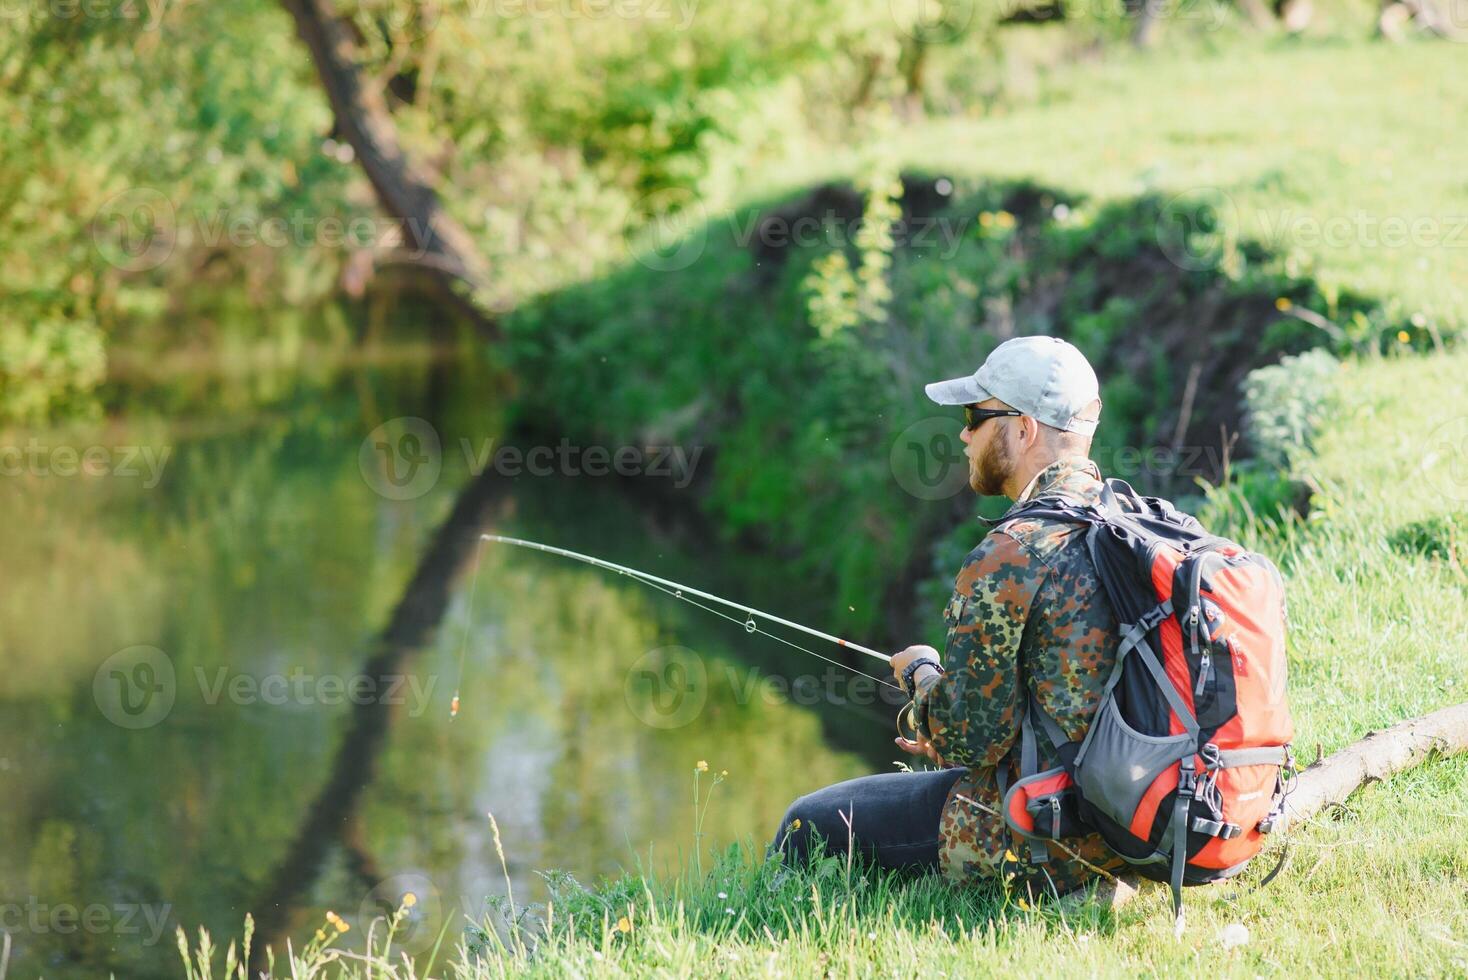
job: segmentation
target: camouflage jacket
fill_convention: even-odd
[[[1028,843],[1003,824],[997,766],[1008,766],[1009,783],[1017,779],[1021,712],[1032,697],[1072,740],[1082,738],[1098,705],[1118,647],[1117,624],[1084,544],[1081,525],[1006,516],[964,561],[944,617],[948,628],[943,662],[946,673],[920,682],[915,701],[915,722],[946,761],[970,768],[956,783],[943,810],[939,854],[944,875],[962,882],[985,876],[1064,893],[1092,878],[1091,864],[1110,871],[1122,864],[1096,836],[1065,840],[1065,849],[1048,842],[1050,861],[1031,865]],[[1057,461],[1040,472],[1016,504],[1056,494],[1082,503],[1094,499],[1102,487],[1095,465],[1083,457]],[[1048,739],[1040,735],[1040,769],[1059,765]]]

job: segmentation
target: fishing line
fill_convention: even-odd
[[[460,693],[470,632],[472,628],[474,595],[483,558],[483,543],[501,543],[565,557],[624,575],[712,614],[742,626],[750,634],[758,633],[783,644],[901,692],[897,685],[817,652],[761,627],[755,618],[766,620],[887,662],[891,657],[873,649],[754,608],[692,587],[602,559],[557,547],[517,538],[486,533],[479,536],[480,548],[471,585],[467,620],[459,651],[458,676],[450,709],[450,719],[456,718],[460,705]],[[691,598],[689,594],[743,613],[745,618],[741,619]]]
[[[482,537],[478,543],[476,561],[467,603],[466,623],[461,640],[456,681],[454,692],[450,707],[450,721],[456,718],[460,705],[460,689],[462,682],[466,653],[473,622],[474,603],[477,595],[477,581],[483,558],[483,547],[485,542]]]
[[[752,618],[743,620],[691,599],[675,590],[671,590],[654,582],[643,581],[647,585],[680,599],[706,611],[743,627],[747,633],[759,634],[803,652],[829,663],[873,680],[877,683],[889,687],[902,693],[897,685],[816,652],[758,626]]]

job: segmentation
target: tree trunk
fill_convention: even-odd
[[[1417,765],[1436,753],[1452,755],[1468,751],[1468,702],[1438,710],[1427,715],[1405,721],[1383,731],[1369,733],[1362,739],[1305,769],[1287,800],[1287,813],[1290,825],[1297,825],[1328,807],[1341,804],[1360,787]],[[1143,880],[1132,875],[1104,881],[1095,891],[1095,901],[1112,908],[1125,905],[1139,894]],[[1062,904],[1076,906],[1087,900],[1083,891],[1063,897]]]
[[[393,120],[380,91],[364,83],[359,66],[355,39],[347,24],[337,17],[330,0],[281,0],[294,19],[300,36],[309,50],[336,119],[338,129],[353,150],[384,211],[400,223],[405,253],[459,300],[465,311],[486,327],[494,325],[490,310],[489,269],[467,231],[444,209],[432,185],[432,178],[414,164],[402,148]]]
[[[1274,26],[1274,15],[1262,0],[1238,0],[1238,4],[1255,28],[1261,30],[1268,29]]]
[[[1154,42],[1160,4],[1163,0],[1126,0],[1126,9],[1134,21],[1131,37],[1133,45],[1140,48],[1150,47]]]

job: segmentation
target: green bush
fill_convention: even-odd
[[[1292,459],[1309,448],[1311,436],[1324,419],[1332,403],[1339,362],[1326,350],[1311,350],[1299,355],[1284,357],[1279,364],[1261,368],[1250,373],[1244,387],[1248,437],[1257,458],[1266,467],[1288,471]]]

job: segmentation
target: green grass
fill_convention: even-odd
[[[1188,892],[1188,929],[1175,940],[1164,890],[1157,886],[1121,910],[1035,904],[995,886],[956,888],[937,878],[914,880],[870,874],[831,858],[795,875],[756,860],[752,846],[709,856],[711,871],[670,880],[632,874],[589,891],[562,879],[550,908],[533,911],[522,930],[505,929],[506,903],[439,962],[441,974],[462,980],[515,975],[787,976],[952,973],[984,976],[1060,969],[1101,976],[1168,975],[1463,975],[1468,961],[1468,756],[1436,760],[1360,791],[1348,802],[1291,831],[1291,866],[1265,890],[1252,889],[1277,852],[1269,849],[1239,882]],[[1468,353],[1366,360],[1342,366],[1329,419],[1313,437],[1314,452],[1296,459],[1295,474],[1319,487],[1308,519],[1243,505],[1245,479],[1214,494],[1204,516],[1213,525],[1279,557],[1286,575],[1291,613],[1290,692],[1301,756],[1310,762],[1315,745],[1328,753],[1369,731],[1461,699],[1462,638],[1468,634],[1467,584],[1453,544],[1441,552],[1430,530],[1458,520],[1468,498],[1464,432],[1468,419],[1459,380],[1468,369]],[[319,951],[298,954],[298,975],[361,975],[367,966]],[[1249,941],[1228,948],[1224,929],[1245,927]],[[399,976],[419,975],[399,961]]]
[[[598,971],[674,975],[715,965],[729,975],[849,975],[948,972],[988,975],[1061,969],[1111,976],[1154,974],[1461,975],[1468,967],[1468,757],[1435,760],[1357,793],[1347,807],[1317,817],[1291,833],[1291,866],[1262,892],[1249,890],[1275,858],[1268,850],[1239,884],[1188,892],[1189,931],[1175,942],[1161,887],[1114,914],[1090,907],[1068,912],[1043,904],[1027,911],[999,888],[953,888],[939,881],[904,882],[880,876],[849,878],[838,861],[770,892],[769,873],[746,855],[732,857],[705,881],[649,882],[634,878],[568,905],[594,921],[562,922],[529,963],[493,956],[461,975],[496,976],[526,968],[543,975]],[[1314,436],[1314,452],[1297,460],[1297,475],[1319,487],[1308,519],[1246,511],[1226,489],[1204,510],[1206,522],[1278,557],[1286,574],[1290,607],[1290,693],[1300,755],[1306,763],[1382,727],[1463,699],[1463,638],[1468,635],[1468,582],[1452,551],[1404,549],[1391,539],[1404,526],[1440,527],[1468,508],[1468,408],[1461,395],[1468,353],[1356,361],[1342,366],[1328,420]],[[1233,923],[1249,929],[1249,943],[1225,950],[1219,933]],[[628,915],[631,932],[602,932],[599,906],[611,924]]]
[[[820,581],[831,602],[818,615],[876,643],[908,640],[881,632],[906,616],[928,546],[954,525],[959,508],[905,492],[901,435],[938,414],[921,394],[921,384],[981,357],[1002,330],[1065,335],[1092,358],[1105,381],[1101,450],[1170,443],[1191,358],[1241,371],[1317,343],[1341,351],[1407,344],[1418,350],[1446,346],[1468,322],[1468,208],[1460,205],[1464,150],[1440,138],[1443,122],[1468,122],[1447,81],[1461,52],[1449,44],[1382,45],[1359,39],[1254,40],[1118,55],[1060,72],[1033,105],[990,116],[903,125],[872,139],[857,132],[848,150],[782,173],[750,175],[735,212],[689,219],[689,266],[630,263],[602,277],[524,305],[505,320],[509,342],[496,350],[528,384],[516,405],[520,421],[550,436],[615,443],[665,440],[710,448],[697,502],[730,540],[756,541],[800,577]],[[822,337],[809,316],[811,271],[835,252],[829,240],[785,251],[783,263],[740,243],[762,211],[805,198],[812,180],[870,177],[878,161],[953,178],[955,194],[937,216],[955,243],[900,246],[892,257],[886,315]],[[1175,229],[1201,204],[1220,208],[1224,231],[1188,241],[1199,264],[1185,272],[1169,261],[1157,229]],[[1204,381],[1185,445],[1217,451],[1234,384]],[[1398,247],[1373,246],[1388,218],[1409,239]],[[588,392],[596,392],[596,412],[579,410]],[[982,223],[1013,211],[1018,224]]]
[[[1468,507],[1468,405],[1461,394],[1468,353],[1345,362],[1335,382],[1329,419],[1314,437],[1313,453],[1297,462],[1297,477],[1314,487],[1309,518],[1280,521],[1244,513],[1221,494],[1206,518],[1279,559],[1288,578],[1291,633],[1292,702],[1304,761],[1311,761],[1317,743],[1327,753],[1369,731],[1465,698],[1464,639],[1468,634],[1468,588],[1453,527],[1462,527]]]
[[[1335,288],[1399,303],[1406,316],[1419,311],[1449,333],[1468,325],[1468,208],[1462,176],[1468,169],[1468,143],[1443,137],[1468,125],[1468,105],[1459,96],[1462,46],[1425,40],[1393,46],[1372,39],[1365,21],[1340,34],[1266,40],[1233,32],[1182,39],[1148,53],[1109,48],[1103,58],[1053,69],[1027,102],[1005,103],[974,119],[962,115],[903,125],[879,147],[866,138],[808,160],[783,161],[746,182],[744,201],[795,193],[815,182],[858,175],[879,154],[916,169],[996,182],[1023,180],[1104,201],[1125,201],[1150,192],[1169,196],[1216,189],[1232,204],[1236,235],[1275,247],[1292,257],[1292,274],[1313,275]]]
[[[1463,50],[1454,44],[1389,45],[1363,40],[1314,40],[1235,44],[1208,58],[1189,50],[1116,58],[1077,76],[1049,103],[1001,117],[940,123],[905,134],[906,158],[916,165],[999,179],[1025,179],[1105,199],[1126,199],[1151,190],[1170,195],[1212,188],[1222,192],[1236,209],[1238,234],[1291,254],[1297,272],[1314,274],[1330,286],[1401,302],[1406,313],[1420,312],[1452,329],[1468,323],[1468,211],[1462,175],[1468,171],[1468,145],[1441,136],[1468,124],[1468,107],[1456,91]],[[1341,234],[1326,235],[1326,222],[1337,221]],[[1400,224],[1391,232],[1377,224],[1389,220]]]
[[[1236,884],[1189,891],[1188,931],[1174,940],[1163,890],[1155,889],[1120,911],[1027,907],[998,887],[954,888],[939,880],[904,881],[830,863],[782,880],[747,849],[722,855],[709,875],[667,879],[630,875],[587,892],[562,881],[558,902],[532,915],[530,933],[476,928],[436,969],[457,979],[512,975],[727,975],[1009,974],[1060,970],[1083,975],[1464,975],[1468,966],[1468,758],[1439,759],[1359,792],[1348,804],[1293,830],[1291,867],[1264,891],[1249,891],[1273,860],[1271,851]],[[1450,89],[1462,52],[1456,46],[1278,42],[1199,61],[1159,53],[1102,64],[1074,94],[1003,118],[920,127],[904,134],[904,155],[924,168],[997,179],[1024,177],[1107,201],[1214,186],[1234,201],[1244,235],[1256,237],[1288,210],[1324,219],[1361,213],[1448,221],[1459,206],[1465,149],[1440,136],[1465,118]],[[1462,699],[1468,588],[1458,549],[1468,512],[1468,406],[1462,394],[1468,352],[1349,360],[1330,382],[1333,398],[1306,450],[1295,451],[1288,476],[1313,488],[1308,517],[1270,505],[1288,485],[1275,473],[1244,469],[1208,496],[1204,522],[1277,558],[1288,580],[1291,690],[1300,760],[1307,763],[1374,730]],[[1294,273],[1380,300],[1447,332],[1468,322],[1468,251],[1442,246],[1375,247],[1354,239],[1339,248],[1295,245]],[[688,315],[687,334],[716,329],[737,300],[759,317],[772,315],[734,285],[743,269],[730,252],[713,247],[704,284],[678,306],[673,277],[633,276],[627,281],[662,293],[626,312],[610,291],[584,298],[582,311],[638,320],[638,356],[715,357],[671,343],[654,314],[664,300]],[[612,411],[647,425],[694,396],[669,368],[666,386],[641,377]],[[600,364],[620,350],[613,333],[551,334],[552,356]],[[299,956],[298,975],[365,973],[366,965],[318,952]],[[1242,925],[1248,943],[1225,949],[1223,929]],[[427,975],[426,965],[398,964],[398,976]],[[754,335],[779,354],[779,331]]]
[[[999,889],[954,889],[934,880],[911,882],[846,873],[839,863],[823,875],[768,892],[767,877],[744,861],[731,861],[723,875],[676,889],[665,885],[631,896],[632,914],[614,905],[600,915],[592,902],[578,903],[585,921],[564,923],[530,960],[495,955],[457,972],[464,977],[593,973],[678,976],[715,971],[731,976],[1010,975],[1066,970],[1085,975],[1192,974],[1206,970],[1232,975],[1453,974],[1468,970],[1468,950],[1461,941],[1468,923],[1468,850],[1449,816],[1463,817],[1468,761],[1460,758],[1411,772],[1361,793],[1344,814],[1309,825],[1293,842],[1292,866],[1265,890],[1251,890],[1257,871],[1239,884],[1188,893],[1188,931],[1176,941],[1161,888],[1114,914],[1092,906],[1066,912],[1052,905],[1026,909]],[[1230,951],[1220,942],[1223,928],[1237,923],[1248,929],[1249,943]],[[614,928],[625,915],[630,932]]]

